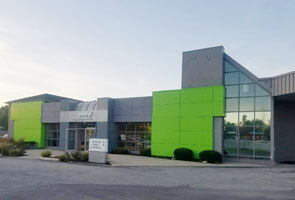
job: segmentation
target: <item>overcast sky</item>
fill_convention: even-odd
[[[273,1],[260,0],[234,1],[160,0],[82,0],[78,1],[70,0],[18,0],[0,0],[0,106],[6,101],[44,93],[49,93],[84,100],[94,100],[98,97],[123,97],[152,95],[152,91],[174,89],[179,89],[181,85],[181,52],[214,46],[223,45],[227,53],[259,77],[271,76],[295,70],[295,0]]]

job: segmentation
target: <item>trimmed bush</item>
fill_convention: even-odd
[[[51,157],[52,154],[50,150],[45,150],[40,153],[42,157]]]
[[[119,147],[117,149],[112,152],[115,154],[128,154],[128,152],[129,152],[127,148]]]
[[[77,151],[73,151],[75,152],[71,152],[70,155],[70,159],[74,161],[79,161],[81,157],[81,152]]]
[[[201,161],[207,161],[209,163],[222,163],[222,156],[219,152],[212,150],[207,150],[200,152],[199,155]]]
[[[84,162],[88,162],[89,158],[89,153],[87,152],[81,152],[80,157],[80,161]]]
[[[88,162],[89,155],[88,152],[84,152],[76,151],[75,152],[71,152],[71,153],[66,152],[62,155],[55,157],[59,159],[59,161],[64,162],[72,161],[81,162]]]
[[[174,155],[176,160],[182,160],[189,161],[193,160],[194,156],[193,158],[193,151],[187,148],[177,148],[176,150],[175,148]]]
[[[13,157],[24,156],[25,152],[24,149],[18,148],[13,148],[15,149],[10,149],[9,152],[9,156]]]
[[[139,153],[143,156],[151,157],[151,149],[144,149]]]

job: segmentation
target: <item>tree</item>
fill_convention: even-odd
[[[7,105],[0,107],[0,127],[4,128],[2,129],[5,130],[7,131],[8,129],[8,112],[9,106]]]

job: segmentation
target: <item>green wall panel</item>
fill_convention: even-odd
[[[45,143],[45,126],[42,124],[41,119],[42,105],[43,101],[35,101],[35,102],[13,103],[12,102],[11,109],[11,120],[14,120],[14,138],[17,140],[21,138],[25,140],[23,141],[30,142],[36,142],[38,146],[38,148],[40,148],[44,147]]]
[[[213,117],[224,116],[224,86],[213,86],[211,87],[193,88],[178,90],[153,92],[153,104],[152,135],[152,155],[161,156],[174,157],[173,153],[176,148],[183,147],[189,148],[193,150],[195,158],[198,158],[199,151],[213,149]]]

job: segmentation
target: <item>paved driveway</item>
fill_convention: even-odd
[[[202,200],[207,199],[229,200],[234,199],[295,199],[295,166],[288,166],[286,165],[274,167],[254,168],[233,168],[179,167],[119,167],[77,164],[10,158],[0,157],[0,199],[10,200],[11,199],[30,200],[39,199],[46,200],[69,199],[73,200],[88,199],[118,199],[122,200],[127,199],[194,199]]]

